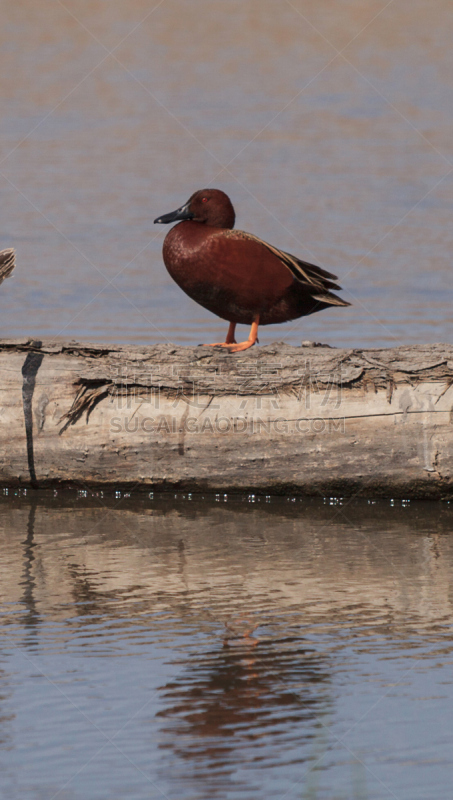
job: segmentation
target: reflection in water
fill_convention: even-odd
[[[303,646],[299,637],[281,639],[248,641],[243,639],[235,648],[225,643],[223,648],[209,649],[199,654],[194,654],[176,681],[163,686],[166,709],[158,714],[167,721],[162,732],[165,741],[161,746],[173,751],[177,757],[190,760],[194,769],[214,778],[217,770],[224,775],[234,773],[238,758],[245,758],[248,763],[266,761],[270,749],[279,755],[280,764],[301,763],[306,757],[301,750],[296,756],[293,749],[296,743],[301,748],[314,734],[315,723],[328,709],[328,662],[307,645]],[[285,753],[284,743],[291,741],[293,746]]]
[[[82,626],[90,623],[90,619],[95,619],[107,613],[109,601],[114,600],[116,596],[114,592],[109,593],[98,589],[99,576],[95,570],[91,570],[75,562],[72,562],[67,565],[67,575],[70,580],[73,602],[77,609],[77,615],[81,618],[78,623]]]
[[[401,504],[303,500],[231,498],[222,504],[195,497],[104,497],[36,492],[32,497],[0,497],[0,576],[5,644],[1,718],[15,721],[0,743],[0,767],[4,760],[8,799],[26,800],[52,795],[69,785],[74,798],[115,796],[140,798],[153,786],[170,798],[236,797],[241,799],[272,798],[298,787],[310,797],[310,769],[319,765],[317,798],[350,797],[358,758],[364,765],[368,797],[380,800],[381,780],[402,800],[418,800],[417,788],[435,785],[436,800],[449,798],[451,759],[445,698],[451,686],[453,598],[451,590],[453,511],[448,504]],[[413,765],[435,764],[435,779]],[[49,784],[49,759],[57,765]],[[21,770],[25,752],[28,770]]]
[[[37,644],[37,629],[40,621],[40,617],[37,607],[35,596],[35,589],[36,585],[33,570],[35,559],[34,551],[38,547],[34,540],[34,528],[36,513],[36,503],[31,503],[29,510],[29,514],[27,524],[27,533],[26,538],[22,543],[24,547],[23,570],[22,580],[20,584],[23,588],[22,602],[26,610],[23,616],[24,624],[27,634],[26,643],[31,646]]]

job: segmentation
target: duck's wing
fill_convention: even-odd
[[[15,253],[14,249],[6,249],[0,252],[0,285],[3,281],[3,280],[9,277],[14,269],[15,265]]]
[[[281,262],[284,266],[288,268],[298,282],[304,285],[314,298],[330,305],[349,306],[350,304],[330,292],[331,289],[337,290],[341,290],[341,286],[334,282],[337,280],[337,276],[315,265],[300,259],[276,247],[253,235],[243,231],[236,230],[232,230],[230,234],[238,234],[241,238],[245,238],[256,242],[262,245],[275,255]]]

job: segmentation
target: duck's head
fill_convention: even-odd
[[[178,221],[191,220],[214,227],[233,229],[235,222],[235,211],[229,198],[223,191],[215,189],[203,189],[194,193],[186,204],[174,211],[157,218],[153,222],[165,224]]]

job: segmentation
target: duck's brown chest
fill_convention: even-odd
[[[197,276],[204,272],[208,265],[202,251],[206,240],[204,233],[203,226],[198,223],[187,221],[177,225],[169,232],[164,241],[163,250],[163,259],[167,269],[174,280],[178,283],[197,279]]]
[[[163,257],[166,268],[173,279],[191,298],[212,312],[226,319],[239,314],[244,315],[237,307],[237,300],[235,296],[234,285],[229,288],[222,279],[222,271],[219,272],[219,259],[218,246],[215,235],[217,229],[209,228],[201,224],[188,221],[180,223],[171,230],[164,241],[163,252]]]

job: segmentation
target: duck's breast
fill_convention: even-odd
[[[170,231],[165,241],[163,255],[166,266],[171,276],[186,293],[203,306],[225,319],[247,323],[251,322],[256,314],[265,315],[275,304],[279,302],[294,282],[291,272],[262,244],[239,231],[212,228],[193,222],[182,222]]]

